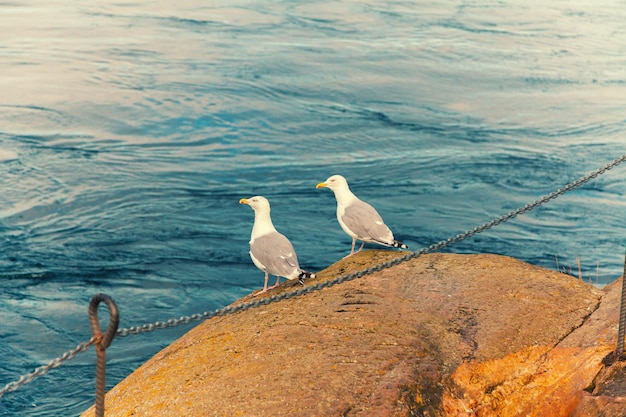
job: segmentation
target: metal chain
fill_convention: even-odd
[[[546,195],[533,202],[475,228],[422,249],[416,252],[410,252],[405,255],[366,269],[298,289],[290,292],[286,292],[250,302],[227,307],[210,312],[181,317],[177,319],[171,319],[165,322],[158,321],[156,323],[122,329],[118,329],[117,336],[123,337],[131,334],[135,334],[173,327],[193,321],[201,321],[216,316],[231,314],[269,304],[329,287],[389,268],[428,253],[434,252],[498,225],[536,208],[580,186],[610,170],[626,160],[625,154],[601,168],[568,184],[554,192]]]
[[[389,268],[428,253],[434,252],[512,219],[544,204],[567,192],[584,184],[618,165],[626,160],[625,154],[601,168],[527,205],[475,228],[448,239],[444,240],[415,252],[410,252],[405,255],[353,273],[340,276],[328,281],[321,282],[292,291],[279,294],[251,302],[230,306],[210,312],[205,312],[168,320],[117,330],[116,335],[120,337],[174,327],[194,321],[200,321],[217,316],[228,315],[302,295],[329,287]],[[22,376],[18,381],[7,384],[0,392],[0,398],[7,392],[14,391],[21,386],[30,382],[36,377],[43,375],[51,369],[59,366],[64,362],[73,358],[76,354],[87,350],[95,341],[93,337],[89,342],[82,343],[76,348],[53,360],[47,365],[38,368],[32,373]]]
[[[215,316],[220,314],[220,310],[216,310],[212,312],[206,312],[199,314],[194,314],[190,316],[182,316],[177,319],[170,319],[164,322],[162,321],[158,321],[154,323],[146,324],[139,326],[134,326],[117,330],[116,336],[121,337],[125,337],[134,334],[138,334],[146,332],[151,332],[155,330],[175,327],[183,324],[187,324],[193,321],[201,321]]]
[[[81,353],[89,349],[89,347],[95,343],[95,339],[91,338],[88,342],[81,343],[75,348],[65,353],[61,356],[52,360],[46,365],[38,367],[32,372],[22,376],[19,380],[10,383],[0,390],[0,398],[2,398],[5,394],[16,390],[22,386],[31,382],[37,377],[44,375],[51,369],[59,367],[63,363],[74,358],[79,353]]]

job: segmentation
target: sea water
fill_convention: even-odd
[[[275,227],[291,239],[303,268],[317,272],[347,255],[351,241],[337,225],[333,193],[314,186],[333,174],[344,174],[356,194],[376,207],[397,237],[415,251],[461,233],[523,206],[620,157],[626,148],[626,8],[623,0],[581,1],[290,1],[48,1],[28,0],[0,3],[0,149],[5,157],[0,159],[0,317],[0,387],[91,338],[86,306],[94,293],[107,293],[118,303],[123,328],[220,308],[263,286],[263,273],[255,268],[247,252],[254,213],[238,199],[262,194],[270,200]],[[624,257],[626,166],[619,167],[531,212],[447,248],[444,252],[501,254],[574,275],[601,287],[621,275]],[[92,349],[0,399],[0,416],[76,416],[94,402],[95,353]],[[108,351],[107,389],[190,328],[184,327],[115,339]],[[106,324],[106,308],[99,311]]]

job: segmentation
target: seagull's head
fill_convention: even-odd
[[[265,197],[261,196],[255,196],[248,198],[243,198],[239,200],[239,203],[248,205],[255,211],[265,211],[270,212],[270,206],[269,202]]]
[[[349,190],[348,184],[346,180],[343,176],[339,175],[334,175],[330,177],[325,181],[320,183],[316,186],[317,189],[322,188],[328,188],[335,192],[342,190]]]

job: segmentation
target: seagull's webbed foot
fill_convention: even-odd
[[[275,288],[279,285],[280,281],[280,276],[277,276],[277,279],[275,284],[267,288],[267,289],[271,289]]]

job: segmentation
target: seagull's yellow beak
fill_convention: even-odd
[[[242,204],[248,204],[248,200],[245,198],[243,198],[239,200],[239,203]]]
[[[323,187],[327,187],[327,183],[325,182],[321,182],[316,185],[316,189],[323,188]]]

